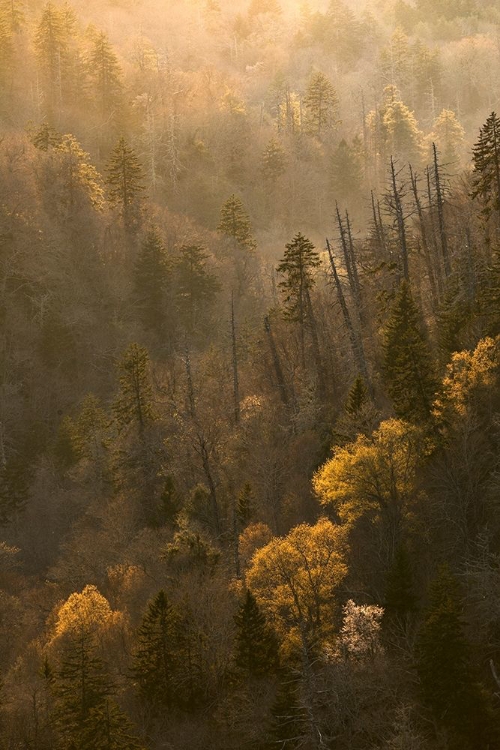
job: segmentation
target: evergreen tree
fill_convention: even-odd
[[[315,283],[313,272],[320,264],[319,255],[314,246],[306,237],[298,233],[291,243],[287,244],[285,254],[277,269],[278,273],[285,278],[278,285],[284,291],[285,314],[288,319],[297,322],[303,327],[308,315],[308,300],[309,294]]]
[[[245,675],[255,677],[267,675],[276,669],[278,661],[278,646],[276,636],[268,624],[251,591],[247,589],[244,601],[241,604],[238,612],[235,616],[236,630],[236,638],[234,659],[237,669]]]
[[[396,551],[392,566],[387,575],[384,608],[384,615],[386,620],[396,622],[405,626],[408,619],[416,610],[417,600],[415,590],[414,577],[410,557],[406,548],[404,545],[400,545]]]
[[[62,135],[55,130],[48,122],[44,121],[35,132],[31,135],[31,139],[34,146],[40,150],[45,152],[60,145],[62,141]]]
[[[89,711],[88,717],[82,735],[82,740],[78,750],[86,750],[144,750],[144,746],[135,735],[133,726],[126,714],[120,709],[114,700],[105,699]]]
[[[269,747],[275,747],[281,750],[294,750],[303,746],[308,732],[306,713],[300,699],[300,682],[291,674],[287,671],[282,678],[276,698],[271,708],[271,718],[269,734]]]
[[[119,363],[119,391],[113,405],[113,411],[119,426],[130,425],[136,425],[141,434],[148,423],[154,420],[153,397],[149,374],[149,356],[147,350],[133,342],[125,351]]]
[[[234,240],[240,247],[252,251],[256,248],[256,244],[252,234],[250,222],[248,215],[240,199],[233,194],[223,205],[221,209],[220,220],[219,224],[217,228],[219,232]]]
[[[419,312],[413,300],[410,288],[407,282],[402,282],[384,331],[384,370],[388,393],[392,400],[397,417],[418,423],[429,419],[436,388],[436,383],[433,373],[433,363]]]
[[[480,131],[479,138],[473,149],[473,164],[474,164],[472,197],[479,199],[482,204],[484,216],[488,217],[494,212],[500,213],[500,120],[493,111]]]
[[[105,33],[100,31],[94,38],[88,61],[88,67],[91,86],[91,94],[100,118],[106,118],[106,124],[109,129],[109,120],[116,122],[122,103],[122,93],[121,72],[117,57]]]
[[[93,746],[88,744],[85,739],[89,726],[92,711],[101,708],[113,691],[104,663],[97,654],[93,635],[88,627],[81,627],[78,633],[73,633],[64,647],[60,667],[54,674],[53,687],[56,700],[56,727],[62,741],[61,747],[69,748],[74,747],[80,750],[90,750]]]
[[[249,523],[254,511],[254,497],[251,485],[247,481],[238,496],[237,505],[237,515],[240,526],[243,527]]]
[[[157,229],[151,229],[146,236],[142,244],[134,269],[134,290],[133,294],[135,306],[140,320],[145,329],[152,332],[160,339],[165,338],[168,321],[169,303],[167,295],[171,279],[171,271],[167,260],[166,251]]]
[[[12,455],[0,464],[0,528],[7,525],[18,516],[25,506],[29,498],[29,470],[21,456]]]
[[[350,146],[345,139],[342,139],[332,155],[331,162],[331,185],[334,196],[340,197],[348,203],[359,198],[363,179],[361,153],[362,146],[358,139],[354,139]]]
[[[465,636],[461,612],[461,605],[457,581],[445,565],[430,586],[428,609],[418,635],[416,650],[416,666],[419,677],[422,698],[440,725],[451,733],[450,747],[468,749],[495,746],[495,741],[489,704],[484,690],[478,682],[472,663],[470,646]]]
[[[126,142],[125,138],[121,137],[112,152],[107,165],[107,181],[109,201],[113,205],[119,205],[126,229],[130,230],[137,219],[138,207],[138,200],[144,189],[143,181],[144,177],[142,166],[134,151]]]
[[[179,616],[169,601],[165,592],[161,590],[148,606],[137,635],[137,644],[132,671],[141,698],[153,713],[157,714],[173,706],[176,701],[176,676],[180,667],[179,662],[181,655],[179,651]]]
[[[267,145],[262,156],[261,165],[262,176],[271,189],[276,186],[276,182],[286,169],[286,160],[285,153],[280,143],[275,139],[271,139]]]
[[[320,72],[316,72],[312,76],[307,88],[304,98],[304,103],[307,127],[310,133],[314,134],[319,138],[326,132],[333,130],[338,125],[338,98],[335,90],[332,84],[324,74]]]
[[[176,303],[180,314],[181,320],[187,331],[191,334],[201,330],[205,330],[210,321],[210,311],[220,287],[217,278],[208,268],[208,262],[209,256],[202,245],[181,245],[175,260],[175,273],[176,281],[175,285]]]
[[[43,9],[41,18],[35,34],[35,45],[39,66],[41,71],[45,97],[45,107],[49,121],[54,117],[57,108],[61,108],[64,102],[64,95],[67,83],[68,73],[68,47],[69,43],[68,28],[62,13],[53,3],[48,2]]]

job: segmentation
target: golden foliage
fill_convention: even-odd
[[[56,625],[56,635],[61,636],[66,634],[73,635],[78,635],[83,632],[93,631],[111,624],[114,619],[114,614],[107,599],[102,596],[95,585],[87,585],[81,593],[72,593],[59,610]]]
[[[332,623],[336,589],[347,574],[345,559],[347,552],[347,529],[336,525],[324,517],[314,525],[302,524],[292,529],[286,537],[276,538],[255,553],[247,577],[247,584],[276,626],[285,633],[294,625],[316,632]]]
[[[391,508],[403,511],[406,504],[416,490],[416,467],[428,447],[419,429],[401,420],[391,419],[381,423],[371,438],[359,434],[356,441],[336,450],[333,456],[316,474],[313,480],[314,489],[322,504],[326,506],[332,505],[343,523],[352,524],[368,512],[379,513]]]

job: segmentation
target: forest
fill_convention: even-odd
[[[500,747],[500,6],[488,0],[0,0],[0,750],[495,750]]]

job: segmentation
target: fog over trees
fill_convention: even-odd
[[[0,750],[495,750],[500,742],[500,102],[500,11],[497,0],[70,0],[63,2],[0,0]]]

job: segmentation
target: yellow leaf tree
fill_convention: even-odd
[[[271,621],[283,635],[294,633],[302,638],[325,635],[332,629],[336,591],[348,572],[345,560],[347,552],[347,530],[323,518],[314,525],[302,524],[292,529],[287,536],[276,538],[255,553],[247,577],[247,584],[254,594],[258,602],[265,610]]]

